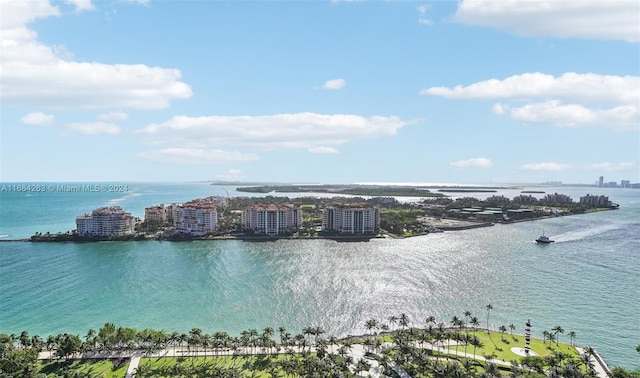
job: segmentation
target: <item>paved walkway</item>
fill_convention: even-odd
[[[606,364],[594,349],[595,354],[590,356],[590,360],[593,366],[595,373],[598,378],[608,378],[609,376],[610,370]],[[586,353],[585,349],[580,347],[575,347],[581,356]]]
[[[140,359],[139,355],[131,358],[127,371],[125,378],[132,378],[135,374],[138,367],[139,365]]]

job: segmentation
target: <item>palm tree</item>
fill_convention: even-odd
[[[267,344],[268,345],[264,345],[268,347],[269,353],[271,350],[272,341],[271,338],[273,337],[274,333],[274,329],[271,327],[265,327],[263,331],[263,343]]]
[[[466,329],[466,325],[469,321],[471,317],[472,313],[469,311],[467,309],[464,313],[464,316],[466,320],[465,321],[465,327]]]
[[[313,327],[306,327],[304,328],[303,329],[303,334],[307,337],[308,345],[310,345],[311,344],[310,339],[310,334],[311,336],[314,332],[314,331]]]
[[[568,335],[570,338],[572,347],[573,346],[575,346],[574,343],[576,335],[576,332],[572,330],[572,331],[569,332]],[[640,353],[640,350],[639,351]]]
[[[252,346],[252,350],[254,354],[255,352],[256,342],[257,336],[258,338],[258,333],[257,329],[249,329],[248,333],[250,340],[250,345]]]
[[[207,351],[209,347],[213,348],[213,336],[205,333],[201,337],[200,341],[202,346],[204,350],[204,359],[206,363]]]
[[[547,330],[545,330],[542,332],[543,338],[543,343],[546,344],[546,341],[548,337],[549,333]]]
[[[501,334],[501,339],[504,340],[504,333],[506,333],[506,329],[507,330],[505,326],[503,325],[502,324],[499,328],[499,330]]]
[[[371,319],[366,321],[365,326],[370,333],[370,336],[372,336],[372,334],[371,330],[377,327],[378,325],[378,323],[376,319]]]
[[[473,316],[471,319],[471,324],[474,329],[475,330],[479,325],[479,319],[477,317]]]
[[[31,339],[30,344],[32,348],[33,348],[38,352],[42,351],[44,344],[44,342],[42,338],[38,335],[34,335]]]
[[[592,361],[591,358],[593,355],[595,351],[592,347],[587,347],[584,349],[585,353],[581,355],[581,360],[584,364],[590,371],[593,371],[594,366]]]
[[[96,331],[93,329],[89,329],[86,336],[85,337],[85,343],[89,346],[91,346],[91,350],[95,349],[96,337]]]
[[[202,337],[202,330],[198,328],[192,328],[189,332],[189,336],[187,339],[188,346],[189,350],[191,350],[191,346],[193,346],[197,347],[201,345]]]
[[[487,364],[485,368],[485,372],[487,373],[489,377],[499,377],[500,375],[499,369],[497,365],[495,363],[487,362]]]
[[[559,346],[559,340],[558,333],[564,333],[564,329],[561,326],[557,325],[551,329],[554,331],[556,339],[556,345]]]
[[[549,343],[549,347],[547,348],[551,349],[551,346],[552,344],[555,340],[555,334],[550,332],[548,334]]]
[[[20,344],[24,350],[27,346],[29,346],[31,338],[30,337],[28,333],[28,331],[24,330],[26,331],[22,331],[19,337]]]
[[[282,326],[281,325],[278,329],[279,334],[281,342],[281,344],[284,344],[283,341],[285,339],[285,335],[287,335],[287,332],[286,327]]]
[[[511,335],[512,336],[513,336],[513,332],[515,329],[516,328],[514,324],[510,324],[509,327]]]
[[[410,322],[408,317],[405,313],[401,313],[399,319],[399,323],[403,329],[408,326],[409,322]]]
[[[320,338],[321,340],[321,335],[325,333],[325,331],[322,327],[318,326],[317,326],[313,328],[314,332],[314,340],[316,344]]]
[[[390,316],[388,320],[389,320],[390,325],[397,325],[398,319],[396,316],[392,315],[393,316]]]
[[[489,316],[490,312],[493,308],[494,307],[490,304],[488,304],[487,306],[486,304],[487,314],[487,331],[489,334]]]
[[[433,326],[436,324],[436,320],[434,316],[428,316],[425,320],[425,322],[428,327]]]
[[[474,347],[474,360],[476,356],[476,348],[481,348],[484,346],[481,341],[477,336],[473,335],[470,341],[471,343]]]
[[[179,333],[174,331],[169,337],[169,342],[172,346],[173,352],[173,357],[177,356],[176,355],[176,344],[178,343],[180,339],[180,335]]]

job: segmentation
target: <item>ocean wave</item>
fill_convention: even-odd
[[[133,192],[134,193],[129,193],[121,197],[111,199],[107,200],[107,204],[110,206],[115,205],[130,199],[136,197],[140,196],[142,194]]]

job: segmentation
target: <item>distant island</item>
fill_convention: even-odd
[[[368,185],[263,185],[259,186],[239,187],[235,189],[240,192],[259,193],[325,193],[346,195],[367,196],[397,196],[420,197],[443,197],[442,193],[434,193],[427,189],[423,188],[407,186]]]
[[[332,239],[340,241],[366,241],[378,237],[404,238],[438,232],[492,226],[497,223],[509,223],[571,215],[618,208],[608,197],[599,195],[585,195],[576,202],[568,196],[556,193],[548,194],[539,199],[529,194],[521,194],[511,199],[501,195],[494,195],[483,200],[472,197],[451,198],[445,195],[413,187],[342,185],[289,185],[275,186],[242,187],[236,190],[255,193],[288,192],[317,192],[337,194],[333,197],[280,197],[269,195],[262,197],[211,197],[196,199],[181,204],[157,205],[145,208],[145,219],[136,218],[117,206],[100,208],[76,217],[76,230],[54,233],[38,232],[24,241],[43,242],[81,242],[163,240],[169,241],[224,240],[266,241],[281,239]],[[404,195],[419,197],[417,201],[401,202],[396,198]],[[463,187],[458,190],[493,191],[491,188]]]

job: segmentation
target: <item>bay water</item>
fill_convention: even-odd
[[[547,193],[564,193],[576,200],[586,194],[601,194],[620,204],[620,209],[608,211],[400,239],[374,239],[368,242],[341,243],[329,240],[281,240],[273,242],[212,241],[184,242],[149,241],[139,242],[59,243],[0,242],[0,332],[18,334],[23,330],[43,336],[65,332],[83,335],[91,328],[97,329],[107,321],[123,326],[185,332],[197,326],[205,332],[226,331],[233,335],[247,329],[284,326],[294,334],[309,326],[321,326],[329,336],[366,333],[365,322],[372,318],[385,323],[390,316],[406,313],[414,325],[422,325],[429,315],[448,325],[454,315],[461,319],[468,310],[485,326],[487,319],[486,305],[493,305],[488,318],[491,327],[516,325],[515,333],[522,333],[526,319],[532,319],[534,336],[542,338],[542,332],[559,324],[565,331],[559,341],[569,342],[568,332],[575,331],[577,344],[596,348],[611,366],[640,369],[640,355],[634,350],[640,339],[640,191],[631,189],[562,186],[542,189]],[[24,239],[37,232],[55,232],[75,229],[75,217],[101,206],[118,205],[135,216],[144,217],[144,207],[214,195],[244,196],[231,186],[217,186],[206,183],[127,183],[125,192],[0,192],[0,240]],[[537,245],[533,240],[543,232],[556,241],[550,245]],[[498,191],[511,199],[522,190],[541,188],[517,188]],[[463,194],[480,198],[497,193]]]

